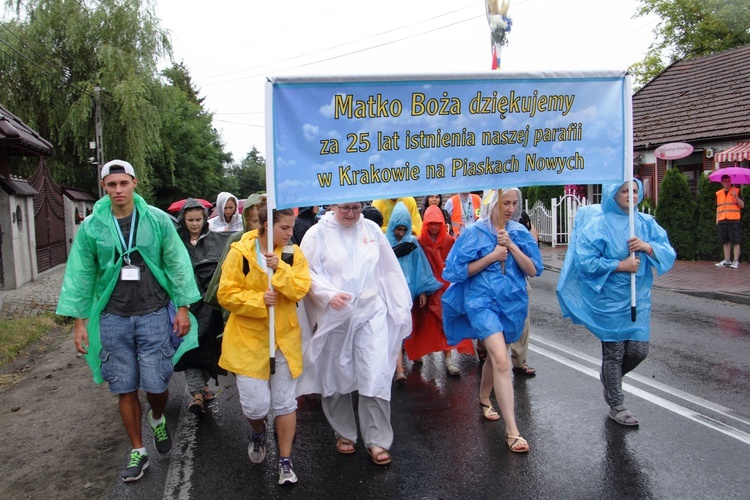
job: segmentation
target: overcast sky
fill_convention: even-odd
[[[194,0],[157,0],[157,12],[164,28],[170,31],[176,61],[185,63],[209,110],[215,113],[214,124],[235,161],[240,161],[254,145],[265,157],[264,84],[268,76],[373,74],[472,73],[489,71],[491,62],[489,32],[483,0],[382,0],[365,3],[348,0],[298,1],[218,0],[207,9],[205,2]],[[509,15],[513,22],[508,45],[502,51],[502,72],[605,69],[623,70],[642,59],[652,41],[656,18],[632,18],[640,2],[634,0],[511,0]]]

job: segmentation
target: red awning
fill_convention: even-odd
[[[732,162],[739,162],[743,160],[750,160],[750,142],[742,142],[726,150],[715,155],[715,163]]]

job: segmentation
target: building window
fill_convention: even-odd
[[[595,184],[590,186],[591,188],[591,195],[589,198],[592,204],[600,204],[602,199],[602,184]]]

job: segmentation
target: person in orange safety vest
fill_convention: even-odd
[[[451,223],[454,234],[458,237],[463,229],[477,221],[479,218],[481,204],[481,200],[479,196],[468,192],[464,192],[453,196],[446,202],[445,209],[451,216]]]
[[[715,265],[718,267],[728,267],[737,269],[739,265],[740,246],[741,238],[741,211],[744,207],[744,202],[741,197],[739,189],[731,186],[731,179],[729,175],[722,175],[721,182],[723,187],[716,192],[717,212],[717,228],[719,236],[723,245],[724,259]],[[735,260],[730,260],[732,246]]]

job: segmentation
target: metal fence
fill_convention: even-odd
[[[550,205],[552,209],[548,210],[539,199],[530,209],[526,199],[525,204],[525,210],[529,215],[539,235],[539,241],[547,243],[554,247],[558,245],[567,245],[572,234],[573,224],[578,209],[589,204],[585,198],[580,198],[574,195],[566,195],[561,198],[553,198]],[[650,214],[650,209],[639,211]]]

